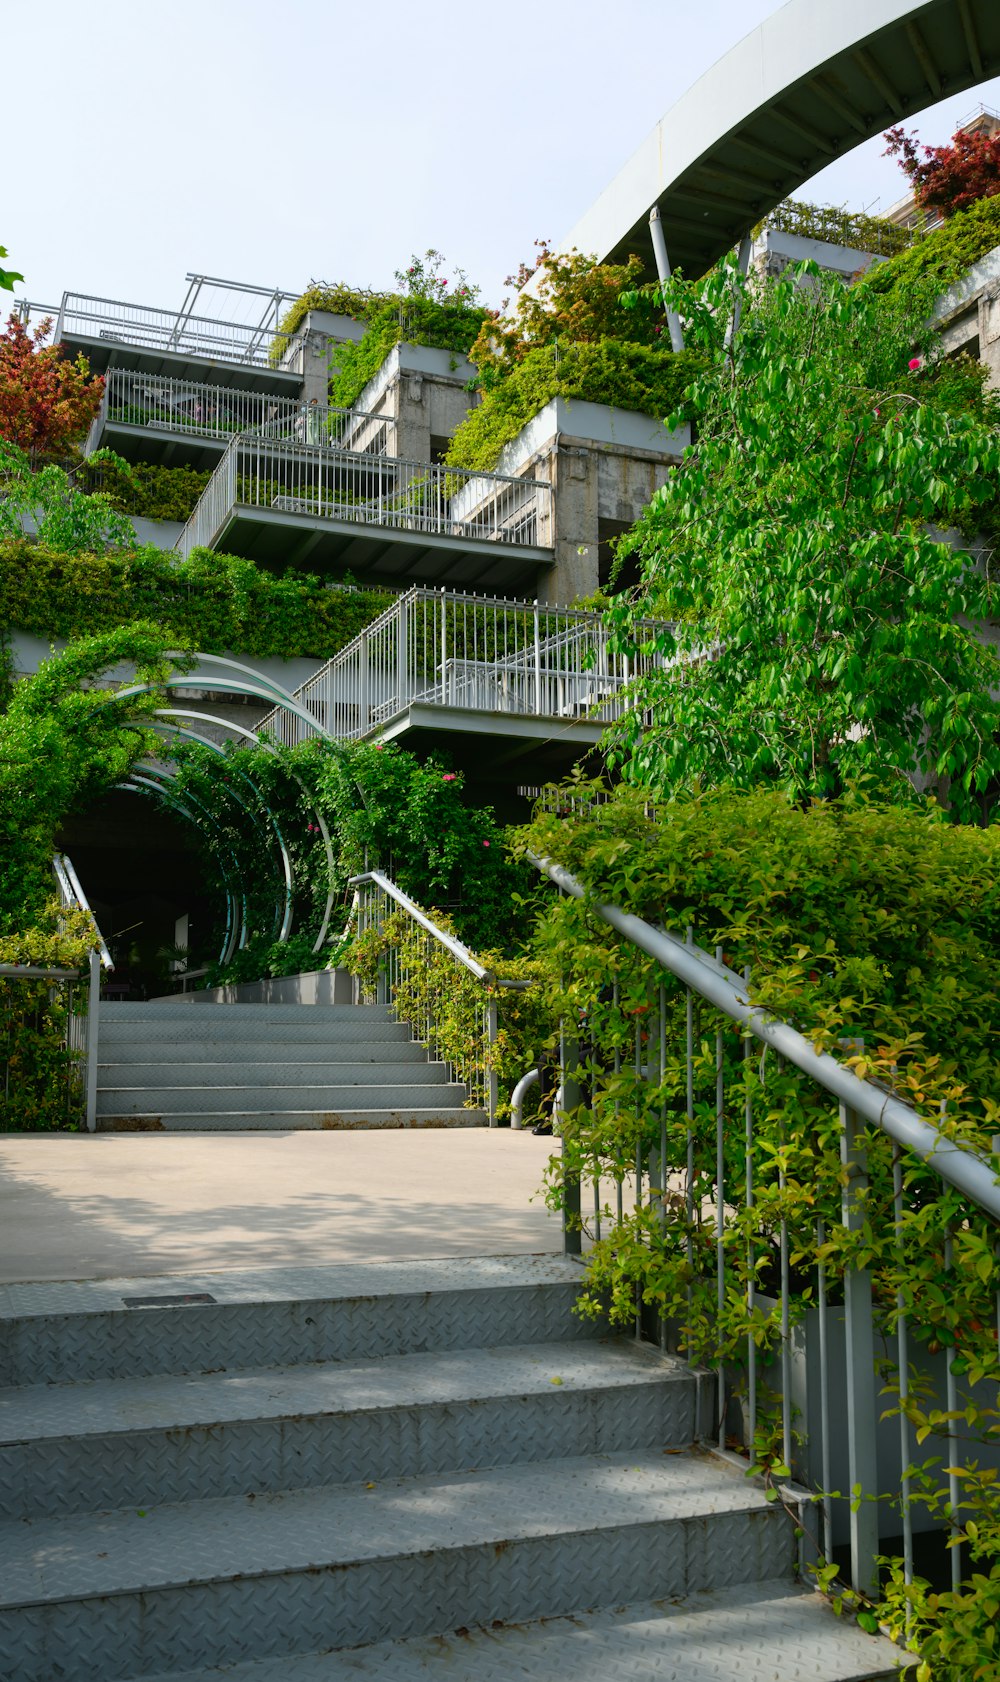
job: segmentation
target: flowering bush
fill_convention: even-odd
[[[0,336],[0,438],[42,457],[65,454],[84,437],[99,408],[104,386],[103,378],[90,376],[89,365],[81,354],[73,362],[65,358],[59,346],[44,344],[53,326],[49,318],[30,332],[15,314],[10,316],[5,333]]]
[[[1000,132],[988,133],[983,129],[957,130],[949,144],[942,146],[919,145],[900,125],[887,131],[884,137],[888,143],[883,155],[896,156],[913,189],[915,198],[921,209],[937,211],[946,219],[982,199],[1000,194]]]

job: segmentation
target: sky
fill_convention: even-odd
[[[524,0],[431,7],[419,0],[266,0],[88,0],[47,0],[43,28],[29,6],[11,6],[4,21],[3,181],[0,240],[25,278],[16,294],[57,306],[63,289],[163,307],[179,307],[190,271],[299,292],[313,278],[384,289],[417,252],[434,247],[482,288],[484,302],[499,303],[505,280],[541,237],[560,240],[662,115],[700,74],[776,6],[770,0]],[[795,196],[877,212],[903,195],[906,183],[878,137],[828,168]],[[1000,80],[927,110],[914,123],[922,140],[939,144],[980,104],[1000,108]]]

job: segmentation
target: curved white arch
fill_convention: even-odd
[[[720,59],[667,113],[559,246],[615,261],[637,251],[655,274],[648,224],[651,210],[659,205],[671,264],[693,275],[703,273],[774,207],[818,171],[862,141],[939,100],[1000,74],[1000,5],[997,0],[789,0]]]

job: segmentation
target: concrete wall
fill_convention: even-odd
[[[433,440],[448,439],[478,400],[466,387],[478,376],[475,368],[464,355],[426,346],[397,344],[357,399],[356,407],[363,411],[378,411],[392,415],[396,422],[396,453],[403,458],[422,462],[431,460]]]
[[[942,296],[935,311],[935,320],[938,324],[942,346],[949,353],[967,352],[981,360],[989,371],[989,384],[1000,389],[1000,247],[997,247],[972,267],[965,276]]]
[[[164,995],[175,1002],[181,999],[192,1004],[235,1003],[292,1004],[323,1006],[354,1004],[354,978],[345,968],[300,974],[281,978],[266,978],[256,982],[195,990],[184,994]]]
[[[302,380],[301,398],[306,404],[314,400],[324,407],[328,401],[328,390],[331,373],[338,368],[337,347],[342,344],[359,342],[365,330],[365,323],[350,316],[321,310],[313,310],[308,312],[289,342],[281,366],[299,374]]]
[[[870,252],[804,236],[794,235],[767,228],[754,242],[752,262],[760,275],[775,276],[792,263],[810,260],[825,270],[849,278],[887,259]]]

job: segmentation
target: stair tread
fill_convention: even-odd
[[[146,1297],[174,1298],[178,1293],[211,1295],[218,1306],[272,1302],[345,1301],[390,1296],[412,1297],[441,1292],[507,1290],[513,1287],[583,1285],[585,1273],[579,1264],[555,1254],[460,1257],[360,1262],[308,1267],[275,1267],[136,1276],[78,1281],[31,1282],[0,1285],[0,1321],[28,1317],[118,1313],[124,1317],[148,1311],[125,1308],[125,1300]],[[198,1313],[198,1308],[173,1309],[173,1312]]]
[[[75,1516],[0,1523],[0,1606],[11,1607],[317,1569],[522,1540],[607,1531],[723,1515],[765,1512],[786,1523],[741,1471],[709,1454],[642,1451],[385,1481],[370,1488],[356,1484]]]
[[[306,1110],[280,1109],[274,1106],[261,1110],[168,1110],[98,1111],[97,1131],[247,1132],[425,1127],[485,1127],[488,1119],[484,1111],[455,1103],[432,1106],[398,1105],[391,1109],[380,1109],[370,1106],[352,1108],[341,1104],[328,1110],[315,1106]]]
[[[34,1386],[0,1391],[0,1446],[128,1432],[180,1429],[240,1421],[370,1411],[551,1393],[555,1378],[566,1391],[608,1391],[628,1386],[692,1381],[687,1365],[633,1340],[517,1345],[462,1351],[443,1351],[283,1368],[233,1369],[222,1373],[91,1381],[75,1384]]]
[[[444,1635],[382,1641],[350,1650],[284,1656],[217,1668],[145,1676],[137,1682],[287,1682],[469,1682],[667,1682],[868,1682],[895,1675],[902,1653],[886,1639],[869,1635],[836,1614],[819,1594],[776,1580],[693,1594],[681,1600],[659,1600],[487,1628],[464,1629]]]

